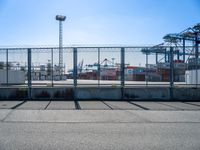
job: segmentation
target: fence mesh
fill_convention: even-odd
[[[200,82],[200,62],[199,53],[195,53],[195,47],[186,47],[185,53],[182,52],[183,47],[165,47],[161,50],[152,49],[152,47],[63,47],[63,62],[60,62],[59,57],[59,47],[49,47],[45,48],[30,48],[31,54],[30,59],[28,59],[28,48],[0,48],[0,86],[27,86],[29,82],[33,86],[76,86],[76,81],[78,86],[122,86],[188,86],[199,86]],[[27,78],[30,73],[31,79]],[[75,53],[75,49],[77,50],[77,54]]]

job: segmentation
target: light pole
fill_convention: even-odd
[[[63,47],[62,42],[62,22],[65,21],[66,17],[67,16],[57,15],[56,16],[56,20],[60,21],[59,22],[59,71],[60,79],[62,79],[63,67],[63,50],[62,45]]]

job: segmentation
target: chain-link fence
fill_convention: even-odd
[[[50,47],[46,48],[0,48],[0,86],[15,87],[17,86],[22,87],[45,86],[49,87],[60,86],[109,86],[113,87],[118,86],[122,87],[141,86],[167,86],[171,87],[176,86],[187,86],[198,87],[200,83],[200,62],[199,53],[197,53],[195,47],[186,47],[187,51],[183,53],[183,47],[163,47],[159,50],[151,47],[63,47],[63,62],[60,62],[59,57],[59,47]]]

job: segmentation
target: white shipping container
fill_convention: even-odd
[[[25,82],[25,72],[20,70],[8,70],[8,83],[11,84],[24,84]],[[6,84],[7,82],[7,70],[3,69],[0,69],[0,84]]]
[[[185,74],[186,84],[200,84],[200,70],[187,70]]]

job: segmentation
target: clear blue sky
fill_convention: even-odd
[[[91,44],[139,45],[146,44],[157,44],[162,42],[162,38],[165,34],[170,33],[179,32],[190,26],[192,26],[200,21],[200,0],[0,0],[0,46],[27,45],[58,45],[58,23],[55,19],[56,14],[62,14],[67,16],[67,18],[63,25],[63,42],[65,45],[80,44],[86,45]]]

